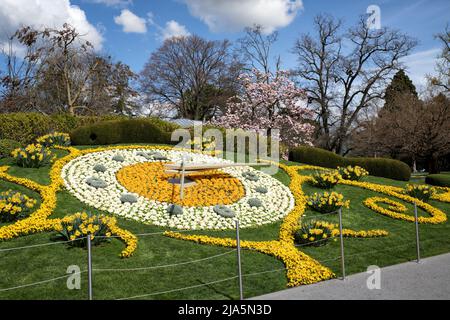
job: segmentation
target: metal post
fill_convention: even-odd
[[[339,224],[340,238],[340,242],[341,260],[342,278],[344,281],[346,276],[345,272],[345,268],[344,249],[343,235],[342,218],[342,208],[339,208],[338,212],[339,214]]]
[[[181,164],[181,170],[182,168],[180,182],[181,183],[180,190],[180,199],[183,199],[184,193],[184,187],[185,171],[185,166],[184,157]]]
[[[419,230],[418,218],[417,205],[415,201],[414,204],[414,211],[415,221],[416,237],[416,241],[417,259],[417,263],[420,263],[420,247]]]
[[[93,300],[92,285],[92,258],[91,243],[91,239],[90,234],[88,234],[87,239],[88,260],[88,298],[89,300]]]
[[[239,220],[235,219],[236,225],[236,231],[237,251],[237,256],[238,270],[239,286],[240,296],[240,300],[243,300],[243,291],[242,278],[241,259],[240,243],[239,228]]]

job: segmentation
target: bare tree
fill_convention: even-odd
[[[245,36],[238,40],[240,53],[243,55],[243,61],[246,61],[246,68],[248,72],[251,69],[256,69],[262,71],[266,74],[270,73],[271,69],[271,51],[274,44],[278,39],[278,32],[274,32],[268,35],[263,35],[263,27],[260,25],[255,25],[252,27],[247,27],[245,30]],[[278,70],[281,62],[280,57],[278,57],[276,63],[277,70]]]
[[[174,37],[166,40],[160,48],[151,55],[141,74],[140,81],[142,91],[147,94],[149,101],[157,101],[162,105],[171,105],[176,109],[179,116],[197,120],[211,117],[211,111],[214,105],[210,103],[212,99],[217,99],[217,94],[232,96],[236,78],[240,68],[236,67],[237,62],[230,52],[230,44],[227,40],[221,41],[209,41],[194,35],[186,37]]]
[[[438,172],[438,159],[447,154],[450,147],[450,100],[442,94],[436,96],[422,101],[412,95],[403,93],[395,96],[396,103],[399,107],[393,110],[385,109],[380,110],[380,114],[376,117],[366,123],[365,130],[360,131],[357,138],[352,141],[357,149],[367,151],[370,149],[385,155],[390,155],[393,151],[397,154],[401,153],[407,155],[412,159],[414,168],[416,160],[425,160],[427,164],[429,172],[434,173]]]
[[[431,85],[443,90],[444,93],[448,94],[450,91],[450,27],[447,25],[444,32],[437,35],[436,34],[436,38],[443,44],[441,55],[440,53],[439,59],[436,65],[437,76],[433,77],[429,77]]]
[[[309,94],[309,100],[316,111],[319,125],[319,138],[322,142],[322,146],[341,154],[347,153],[346,144],[362,110],[370,107],[382,99],[387,80],[401,67],[400,59],[408,55],[416,43],[412,38],[395,30],[384,28],[377,30],[372,30],[367,26],[365,17],[361,17],[356,26],[352,27],[345,33],[341,32],[341,22],[328,15],[320,15],[315,18],[316,36],[304,35],[298,39],[293,50],[298,59],[298,68],[299,82],[303,84]],[[347,47],[343,50],[343,39]]]
[[[129,67],[121,63],[114,64],[111,57],[99,55],[94,50],[93,46],[87,41],[70,25],[64,24],[61,29],[46,28],[41,30],[25,27],[18,30],[10,39],[9,50],[2,53],[6,58],[6,73],[1,75],[1,97],[2,111],[31,111],[36,110],[44,113],[63,112],[68,112],[72,114],[94,114],[114,112],[123,113],[129,113],[130,101],[136,93],[132,88],[130,82],[136,77]],[[24,57],[17,58],[14,46],[22,46],[26,52]]]

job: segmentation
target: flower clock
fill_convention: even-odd
[[[59,219],[51,217],[57,206],[57,192],[65,187],[77,199],[89,206],[116,216],[146,224],[156,225],[166,229],[165,235],[172,238],[204,244],[231,247],[236,246],[236,239],[183,233],[179,230],[225,230],[234,228],[234,220],[238,219],[242,228],[256,227],[282,220],[277,239],[269,241],[240,241],[243,248],[274,256],[285,264],[289,286],[309,284],[334,277],[334,272],[298,249],[295,244],[295,235],[301,226],[301,219],[308,204],[308,196],[303,192],[302,185],[312,180],[310,176],[301,174],[301,170],[323,170],[323,168],[311,166],[290,166],[278,164],[291,178],[289,188],[271,176],[247,166],[225,167],[187,175],[187,184],[181,197],[180,186],[172,181],[174,175],[166,171],[164,165],[170,163],[220,164],[227,165],[229,161],[203,153],[163,146],[115,146],[82,150],[57,144],[53,147],[70,153],[55,161],[50,172],[50,184],[42,185],[30,180],[9,175],[7,166],[0,167],[0,178],[28,188],[39,193],[42,199],[40,207],[24,218],[0,228],[0,239],[5,240],[27,234],[49,231],[66,232],[66,237],[76,237],[76,230],[66,226],[79,220],[80,235],[90,227],[95,228],[94,218],[82,219],[83,215],[78,213]],[[429,213],[431,217],[422,217],[420,223],[443,223],[447,216],[441,211],[409,195],[401,188],[378,185],[360,181],[341,179],[337,182],[370,190],[416,204]],[[121,253],[121,257],[130,257],[137,248],[137,238],[130,232],[119,227],[117,220],[101,216],[102,221],[107,227],[107,236],[116,236],[124,242],[125,247]],[[391,199],[372,197],[363,203],[376,212],[407,221],[404,207]],[[357,230],[343,229],[343,236],[364,238],[386,236],[387,232],[383,230]],[[450,202],[450,188],[438,188],[431,199]],[[330,224],[327,232],[332,236],[340,235],[336,225]],[[387,208],[380,206],[380,202],[387,204]]]

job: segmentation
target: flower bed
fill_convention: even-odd
[[[242,228],[263,225],[280,220],[294,208],[294,200],[289,188],[270,176],[247,166],[231,167],[195,175],[191,178],[198,183],[194,186],[185,188],[185,198],[181,201],[179,193],[179,186],[174,187],[166,181],[170,177],[164,173],[163,162],[180,162],[183,157],[190,162],[211,164],[216,163],[231,163],[229,161],[202,154],[177,150],[155,149],[135,149],[107,150],[87,154],[73,160],[63,167],[62,174],[66,189],[81,201],[100,210],[107,211],[123,217],[150,224],[180,229],[198,230],[203,229],[234,229],[234,221],[217,213],[214,209],[216,205],[227,205],[239,220]],[[182,214],[171,214],[170,204],[183,204]],[[137,201],[123,201],[123,194],[132,194]],[[94,170],[101,163],[107,170]],[[267,189],[266,193],[259,192],[262,185]]]

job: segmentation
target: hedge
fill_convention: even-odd
[[[9,139],[0,139],[0,159],[10,156],[12,151],[18,148],[22,147],[22,146],[19,142]]]
[[[168,123],[158,119],[150,118],[136,119],[114,120],[106,121],[90,125],[80,127],[74,130],[70,133],[72,144],[77,145],[100,145],[124,143],[158,143],[171,144],[171,134],[174,129],[178,128],[178,126]]]
[[[24,145],[33,142],[38,137],[55,131],[64,132],[69,132],[78,127],[107,120],[120,119],[124,119],[124,116],[111,115],[103,116],[74,116],[67,114],[57,114],[48,116],[38,113],[7,113],[3,114],[0,114],[0,139],[12,139]]]
[[[398,180],[407,181],[410,179],[411,173],[410,167],[404,162],[392,159],[382,158],[359,158],[343,157],[332,152],[323,149],[304,146],[293,148],[289,153],[289,160],[298,162],[330,168],[336,168],[339,166],[345,166],[349,165],[362,167],[368,171],[370,175]]]
[[[431,174],[427,176],[426,175],[425,182],[428,184],[436,186],[449,187],[450,187],[450,173],[445,173],[447,174],[442,173],[440,174]]]

